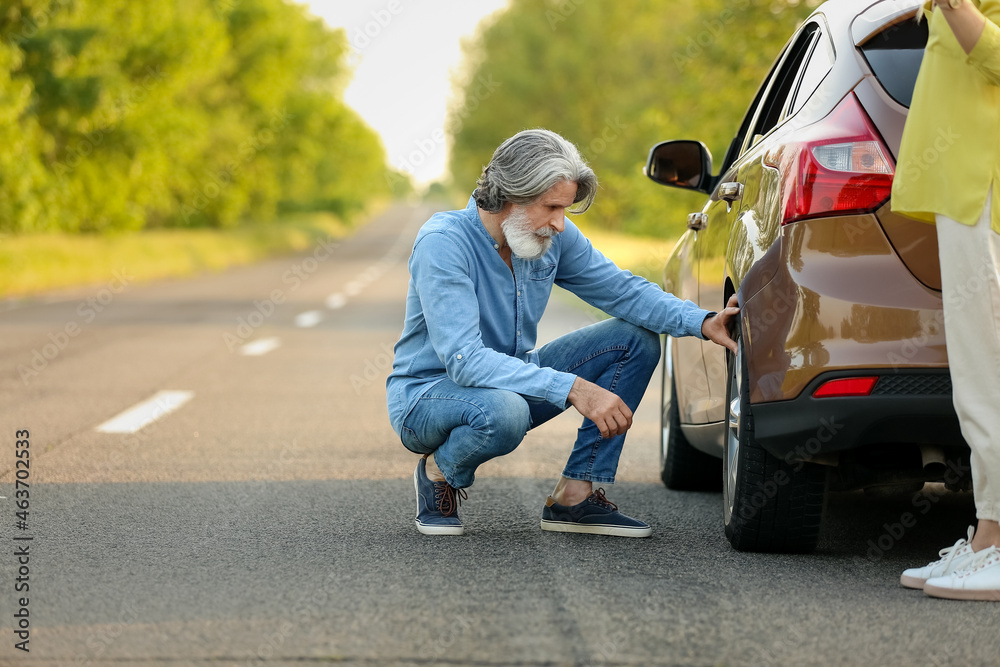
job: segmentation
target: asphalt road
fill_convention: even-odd
[[[804,557],[734,553],[722,535],[720,494],[668,492],[657,479],[659,378],[654,378],[623,455],[618,482],[608,493],[625,511],[652,523],[654,535],[643,540],[543,533],[538,526],[541,507],[568,452],[578,420],[572,411],[531,433],[515,454],[484,466],[461,511],[468,533],[461,537],[423,537],[413,528],[413,456],[403,449],[387,423],[383,383],[402,322],[408,247],[429,210],[397,206],[341,244],[319,244],[309,253],[188,280],[136,285],[125,265],[103,285],[0,304],[0,548],[0,664],[83,665],[387,664],[392,665],[997,665],[1000,604],[938,601],[898,586],[898,574],[961,537],[974,514],[970,494],[872,499],[853,493],[830,498],[818,552]],[[555,295],[540,332],[544,340],[593,321],[565,295]],[[18,430],[28,430],[28,515],[17,517],[15,476]],[[143,422],[113,419],[152,398],[147,425],[127,434]],[[15,648],[25,622],[30,653]]]

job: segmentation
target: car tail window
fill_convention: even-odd
[[[766,97],[759,108],[751,143],[755,142],[757,137],[765,135],[778,124],[792,90],[801,66],[810,48],[815,33],[818,28],[817,24],[809,24],[800,31],[798,36],[787,51],[779,70],[772,77]]]
[[[790,114],[796,114],[809,99],[813,93],[832,68],[834,61],[834,52],[823,32],[817,32],[815,43],[805,66],[790,110]]]
[[[887,93],[895,100],[904,106],[910,107],[914,87],[928,37],[927,20],[918,24],[915,20],[908,18],[874,34],[859,46],[873,73]]]

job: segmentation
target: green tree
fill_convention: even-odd
[[[38,148],[45,143],[46,137],[35,115],[30,112],[36,94],[33,80],[24,74],[25,54],[20,45],[34,37],[49,24],[53,3],[48,0],[11,0],[0,12],[0,146],[4,146],[0,153],[0,230],[33,229],[44,215],[47,203],[42,195],[49,177],[41,160]]]
[[[450,168],[456,189],[468,193],[493,149],[505,138],[522,129],[540,127],[552,128],[575,143],[597,172],[601,187],[596,206],[587,215],[608,227],[637,233],[670,236],[683,231],[686,216],[704,197],[656,186],[640,174],[649,148],[662,139],[689,138],[704,140],[719,161],[760,82],[793,30],[812,9],[808,5],[780,0],[704,0],[698,3],[651,3],[629,0],[612,3],[589,0],[546,1],[513,0],[508,10],[482,29],[467,47],[467,71],[460,85],[462,99],[451,112],[452,149]],[[480,80],[490,76],[500,85],[494,94],[469,110]]]
[[[390,190],[383,149],[375,133],[342,103],[343,91],[350,73],[346,65],[347,41],[343,31],[332,31],[301,6],[280,0],[175,0],[163,3],[123,0],[15,0],[0,13],[0,127],[0,231],[44,230],[99,231],[164,226],[232,226],[245,219],[272,220],[280,207],[321,207],[349,214]]]

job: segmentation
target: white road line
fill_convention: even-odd
[[[192,391],[167,391],[159,392],[149,399],[140,403],[98,426],[96,431],[106,433],[120,433],[129,434],[134,433],[151,423],[179,408],[195,396]]]
[[[348,298],[356,296],[362,292],[365,288],[383,275],[397,263],[410,251],[412,242],[409,238],[400,237],[383,257],[373,264],[369,266],[355,278],[346,284],[341,292],[330,294],[324,303],[328,309],[335,310],[342,308],[348,303]],[[299,316],[296,320],[297,326],[314,326],[319,320],[310,324],[299,324],[299,319],[318,311],[310,311]]]
[[[269,338],[263,338],[247,343],[240,348],[240,354],[247,356],[260,356],[280,347],[280,339],[273,337]]]
[[[308,328],[317,325],[322,319],[322,315],[320,311],[312,310],[314,311],[308,311],[301,313],[295,317],[294,322],[296,326],[303,328]]]

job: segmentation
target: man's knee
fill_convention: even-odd
[[[654,365],[659,361],[661,348],[659,335],[649,330],[621,320],[621,325],[624,331],[630,338],[630,357],[640,359],[646,363]]]
[[[480,417],[473,426],[491,440],[492,448],[499,454],[511,452],[521,443],[530,425],[530,411],[527,401],[517,393],[498,389],[492,396],[488,404],[483,406]]]

